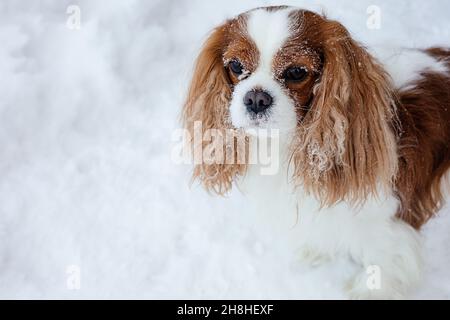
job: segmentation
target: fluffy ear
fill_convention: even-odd
[[[314,96],[309,112],[299,125],[293,147],[294,179],[308,191],[313,193],[321,200],[323,205],[331,205],[343,199],[353,203],[364,201],[370,193],[379,191],[383,187],[390,188],[397,171],[396,135],[393,129],[396,116],[390,79],[384,70],[367,51],[352,39],[346,29],[340,23],[325,20],[322,24],[321,33],[324,38],[322,42],[323,68],[321,77],[314,91]]]
[[[229,118],[229,105],[232,94],[228,76],[224,67],[223,52],[227,43],[227,24],[215,29],[205,43],[197,59],[192,80],[182,114],[183,126],[190,131],[190,139],[189,144],[193,151],[195,164],[193,179],[199,179],[207,190],[222,195],[229,191],[236,176],[244,174],[246,169],[246,160],[241,160],[246,148],[247,138],[237,130],[233,130]],[[211,149],[212,138],[216,138],[216,149],[209,154],[215,159],[205,159],[205,154]],[[199,134],[207,139],[212,137],[211,141],[198,141]]]

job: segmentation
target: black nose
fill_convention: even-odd
[[[269,94],[261,90],[254,90],[247,92],[244,97],[244,104],[249,112],[259,113],[264,111],[267,109],[272,105],[273,99]]]

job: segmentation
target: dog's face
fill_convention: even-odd
[[[230,103],[230,115],[233,126],[246,129],[263,128],[272,128],[294,132],[298,121],[302,119],[308,110],[313,94],[314,85],[318,82],[322,67],[322,61],[320,48],[313,48],[314,43],[310,40],[303,27],[297,24],[304,18],[304,13],[288,8],[269,10],[256,10],[241,16],[231,23],[232,33],[245,36],[231,37],[223,53],[224,66],[232,88],[232,97]]]
[[[392,128],[392,122],[395,118],[392,89],[389,78],[384,70],[370,54],[354,40],[341,24],[309,11],[288,7],[260,8],[244,13],[216,28],[206,42],[198,58],[183,113],[185,127],[192,131],[194,122],[201,121],[203,129],[236,130],[243,129],[248,133],[256,128],[278,129],[286,134],[290,147],[290,156],[294,181],[317,195],[326,203],[330,204],[344,198],[363,199],[371,192],[381,186],[390,186],[397,169],[396,138]],[[235,176],[245,174],[246,166],[239,164],[215,164],[198,164],[193,175],[202,180],[207,188],[223,193],[230,189]]]

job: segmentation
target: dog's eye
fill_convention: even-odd
[[[284,76],[283,76],[286,81],[300,81],[304,80],[307,76],[308,74],[308,70],[304,67],[290,67],[284,72]]]
[[[231,71],[236,75],[241,75],[243,72],[243,68],[242,64],[238,61],[236,60],[232,60],[228,65]]]

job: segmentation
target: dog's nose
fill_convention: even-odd
[[[259,113],[264,111],[267,109],[272,105],[273,99],[269,94],[261,90],[254,90],[247,92],[244,97],[244,104],[249,112]]]

